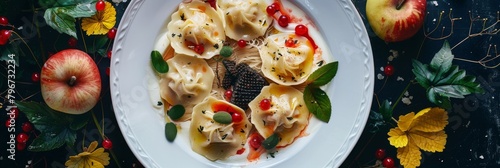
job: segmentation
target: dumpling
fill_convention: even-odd
[[[223,45],[223,43],[226,37],[221,19],[215,10],[209,4],[197,0],[193,0],[192,2],[180,4],[178,10],[171,15],[171,21],[167,24],[168,32],[168,36],[172,46],[177,53],[208,59],[218,54]]]
[[[265,39],[263,45],[259,51],[262,61],[262,65],[261,69],[264,75],[264,76],[281,85],[289,86],[292,85],[297,85],[305,82],[313,70],[314,52],[314,48],[307,38],[290,33],[282,33],[278,34],[272,35]]]
[[[251,40],[263,35],[271,24],[273,20],[266,12],[267,5],[264,0],[217,0],[218,11],[223,19],[224,26],[227,36],[232,39],[237,40],[243,39],[246,40]]]
[[[212,84],[215,76],[213,71],[205,60],[181,54],[176,54],[175,56],[167,61],[169,67],[169,71],[161,76],[160,83],[160,91],[161,96],[168,104],[173,105],[181,104],[185,107],[186,111],[183,117],[178,120],[184,121],[191,118],[191,110],[193,106],[199,103],[209,96],[212,88]]]
[[[211,96],[210,96],[201,103],[196,105],[193,109],[192,118],[189,133],[190,134],[191,146],[194,151],[204,156],[210,160],[218,160],[227,158],[236,154],[239,149],[243,148],[246,142],[248,134],[252,126],[247,118],[244,110],[226,101],[217,99]],[[216,122],[213,118],[214,114],[221,111],[225,111],[229,113],[236,113],[241,116],[241,120],[237,121],[233,120],[233,122],[229,124],[223,124]]]
[[[303,99],[303,93],[296,89],[290,86],[281,86],[274,83],[263,88],[260,95],[259,95],[252,101],[248,104],[251,110],[251,122],[255,127],[259,134],[266,138],[270,136],[274,133],[277,133],[280,138],[280,140],[276,147],[282,147],[292,143],[296,138],[300,136],[301,132],[305,129],[309,122],[310,114]],[[263,99],[269,99],[271,102],[271,108],[267,110],[262,110],[259,105]]]

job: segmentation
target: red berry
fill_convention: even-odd
[[[10,119],[11,118],[13,117],[10,117],[11,114],[10,113],[14,114],[13,115],[14,120],[15,119],[17,118],[19,113],[19,109],[17,108],[11,108],[9,111],[8,116],[9,114]]]
[[[99,0],[98,3],[97,1],[95,6],[97,11],[103,11],[105,9],[105,5],[106,6],[104,1],[103,0]]]
[[[241,39],[237,42],[237,43],[240,48],[244,48],[247,44],[245,40]]]
[[[68,39],[68,46],[72,48],[75,48],[77,44],[77,39],[73,37],[72,37]]]
[[[109,30],[107,34],[107,37],[110,39],[114,39],[116,35],[116,28],[113,28]]]
[[[266,10],[267,14],[271,16],[274,15],[277,11],[274,7],[273,5],[268,5],[270,6],[267,6]]]
[[[252,148],[257,149],[261,147],[262,143],[262,142],[264,139],[261,135],[257,133],[253,133],[250,137],[249,140],[249,144]]]
[[[31,78],[33,82],[39,82],[40,78],[40,73],[37,72],[33,72]]]
[[[270,109],[271,105],[271,101],[268,99],[263,99],[259,104],[259,108],[260,106],[261,110],[265,110],[263,111]]]
[[[111,59],[112,53],[112,51],[110,49],[107,53],[107,58],[110,59]]]
[[[6,42],[8,42],[11,35],[11,31],[9,30],[0,30],[0,45],[4,45],[8,43]]]
[[[9,24],[8,19],[4,16],[0,16],[0,25],[8,25]]]
[[[394,73],[394,69],[393,65],[388,64],[388,66],[387,64],[384,68],[384,74],[387,76],[392,76]]]
[[[107,67],[105,72],[108,77],[110,74],[110,67]]]
[[[379,160],[385,159],[384,158],[386,154],[384,149],[377,149],[375,153],[375,157]]]
[[[285,42],[285,46],[287,47],[291,47],[295,46],[295,43],[293,39],[291,38],[287,39]]]
[[[22,125],[22,130],[27,133],[31,131],[32,131],[33,128],[31,123],[29,122],[24,122]]]
[[[204,45],[202,44],[197,44],[199,45],[195,45],[193,50],[198,54],[200,55],[203,54],[204,50]]]
[[[279,3],[276,2],[270,5],[271,6],[277,11],[281,10],[280,9],[280,7]]]
[[[30,136],[25,133],[19,133],[16,138],[17,142],[20,143],[26,143],[28,141],[29,137]]]
[[[236,112],[232,112],[231,114],[230,112],[232,119],[232,120],[234,123],[238,123],[242,121],[243,119],[242,115],[240,113]]]
[[[111,149],[112,147],[112,141],[108,139],[106,139],[102,141],[102,145],[104,149]]]
[[[308,34],[308,28],[304,25],[300,24],[296,26],[295,29],[295,34],[299,35],[300,36],[307,36]]]
[[[286,15],[281,15],[278,20],[278,24],[282,27],[287,27],[289,23],[289,17]]]
[[[233,93],[232,90],[228,90],[224,92],[224,97],[227,98],[225,99],[229,101],[231,98]]]
[[[5,125],[8,129],[9,128],[11,123],[9,118],[8,120],[7,118]]]
[[[240,149],[235,153],[239,155],[240,155],[244,153],[245,149],[246,148],[242,148]]]
[[[17,146],[16,147],[18,151],[21,151],[25,149],[26,145],[26,143],[17,143]]]
[[[393,158],[389,157],[387,157],[382,161],[382,165],[386,168],[394,168],[395,164]]]

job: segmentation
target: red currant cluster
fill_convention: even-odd
[[[384,149],[377,149],[375,153],[375,157],[378,158],[376,159],[382,162],[382,166],[386,168],[394,168],[395,166],[395,162],[393,158],[391,157],[386,157],[386,153]]]
[[[0,29],[0,46],[2,46],[6,44],[8,43],[6,42],[8,42],[11,35],[12,30]],[[9,23],[8,19],[6,17],[2,16],[0,16],[0,26],[10,26]]]
[[[276,12],[280,11],[281,15],[277,18],[278,24],[282,27],[287,27],[290,22],[290,16],[286,15],[281,6],[278,2],[275,2],[267,7],[266,10],[267,14],[274,17]],[[276,17],[275,18],[276,20]]]

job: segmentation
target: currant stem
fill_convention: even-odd
[[[396,8],[397,10],[401,9],[401,8],[406,1],[407,0],[399,0],[398,4]]]
[[[75,76],[71,76],[71,77],[68,83],[70,86],[74,86],[75,83],[77,78]]]
[[[395,107],[397,106],[399,102],[402,98],[404,94],[408,89],[410,85],[411,85],[413,80],[408,83],[408,84],[401,93],[399,97],[391,108],[391,111],[394,111]]]

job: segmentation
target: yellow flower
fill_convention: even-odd
[[[420,166],[421,154],[420,149],[430,152],[441,152],[445,149],[447,135],[443,130],[448,123],[448,114],[444,109],[438,108],[426,108],[416,114],[413,112],[399,117],[398,127],[391,129],[388,133],[389,137],[388,139],[391,145],[397,148],[397,156],[402,166],[411,168]]]
[[[93,141],[89,146],[88,148],[84,148],[82,152],[79,154],[75,156],[70,156],[68,161],[64,164],[69,168],[105,168],[103,167],[109,164],[109,162],[110,158],[108,153],[104,152],[104,148],[96,148],[98,144],[97,141]]]
[[[113,28],[116,22],[116,11],[112,4],[106,1],[105,2],[105,7],[104,11],[97,11],[96,14],[90,17],[82,19],[82,29],[85,30],[87,35],[101,35],[106,34],[109,30]]]

